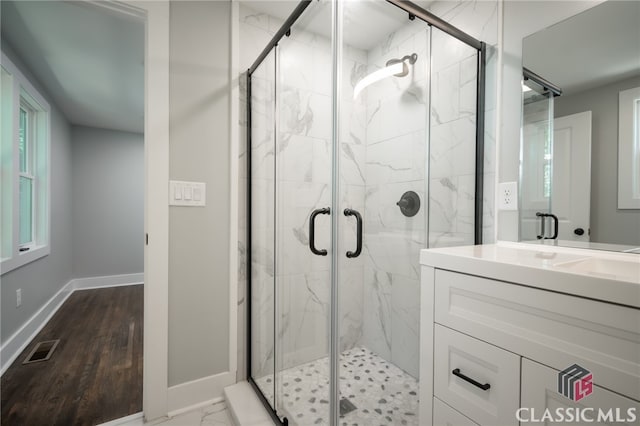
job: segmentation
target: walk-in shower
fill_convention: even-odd
[[[419,252],[421,248],[480,243],[482,235],[482,202],[485,44],[407,1],[302,1],[287,20],[281,21],[271,40],[247,72],[247,180],[248,378],[275,419],[284,424],[415,425],[419,423]]]

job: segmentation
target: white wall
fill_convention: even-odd
[[[585,111],[592,111],[591,184],[590,217],[591,242],[640,245],[640,209],[617,209],[618,165],[618,148],[617,150],[619,91],[640,86],[640,77],[635,77],[571,95],[555,97],[554,116],[559,117]]]
[[[229,173],[229,120],[230,2],[177,1],[170,5],[170,179],[206,182],[206,207],[170,207],[169,254],[169,387],[227,371],[229,363],[229,219],[230,180]]]
[[[143,273],[144,237],[144,138],[143,134],[100,129],[73,125],[71,134],[72,146],[72,169],[73,277],[88,277],[139,273]]]
[[[522,39],[527,36],[603,2],[599,0],[555,1],[522,1],[506,0],[504,4],[503,27],[502,39],[503,43],[502,61],[501,104],[501,113],[499,117],[499,141],[498,178],[499,182],[518,181],[519,171],[520,133],[522,113],[522,91],[521,87],[522,73]],[[500,211],[497,216],[499,240],[518,241],[518,211]]]
[[[72,200],[71,187],[72,179],[70,126],[67,120],[46,92],[23,63],[3,39],[2,50],[46,99],[51,107],[51,147],[51,188],[51,230],[50,237],[51,251],[49,255],[2,275],[0,288],[1,296],[1,342],[3,343],[40,309],[54,294],[72,278],[72,267],[71,210]],[[22,288],[22,305],[16,308],[16,292],[18,288]]]

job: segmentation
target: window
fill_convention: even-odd
[[[619,91],[619,111],[618,150],[618,209],[640,209],[640,87]]]
[[[34,204],[33,200],[34,196],[34,190],[33,192],[35,177],[33,174],[33,166],[32,155],[34,150],[33,143],[33,132],[28,128],[33,119],[33,113],[25,106],[21,105],[19,111],[18,149],[19,153],[19,244],[21,249],[29,248],[34,244],[33,231],[34,226],[33,221],[34,216],[33,212]]]
[[[636,199],[640,198],[640,98],[634,99],[634,124],[633,129],[634,133],[633,136],[634,140],[633,145],[633,170],[632,175],[634,178],[634,183],[633,194]]]
[[[5,273],[49,254],[49,105],[15,65],[3,53],[1,72],[1,106],[0,110],[2,157],[2,183],[0,187],[1,208],[1,248],[0,252],[2,260],[1,273]]]

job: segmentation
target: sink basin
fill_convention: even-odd
[[[640,284],[640,260],[636,261],[626,261],[602,258],[597,258],[594,257],[554,264],[555,267],[563,268],[578,273],[593,275],[613,279],[635,282]]]

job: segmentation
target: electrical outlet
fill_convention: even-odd
[[[498,206],[499,210],[512,210],[510,211],[518,210],[517,182],[505,182],[499,184],[498,198]]]
[[[22,298],[21,289],[17,289],[16,292],[16,307],[20,307],[22,302]]]

